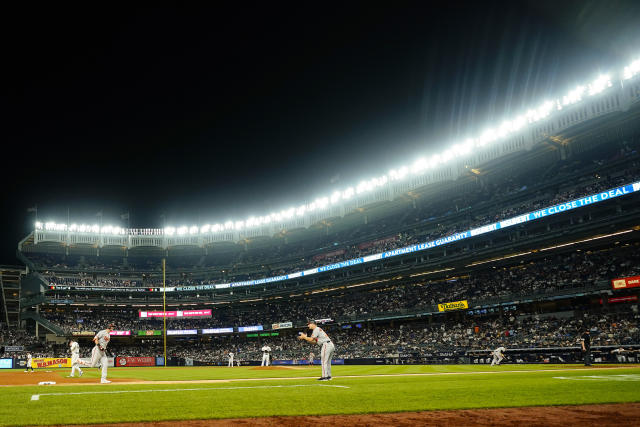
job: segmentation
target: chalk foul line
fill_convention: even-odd
[[[298,385],[276,385],[254,386],[221,387],[191,388],[161,389],[135,390],[100,391],[74,392],[62,393],[64,392],[52,393],[45,393],[35,394],[31,396],[31,401],[39,401],[41,396],[59,396],[76,395],[99,394],[110,394],[133,393],[164,392],[189,391],[201,391],[206,390],[210,391],[223,390],[258,389],[281,388],[314,387],[345,388],[351,388],[343,385],[315,384],[300,384]]]

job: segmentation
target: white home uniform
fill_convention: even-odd
[[[72,357],[71,364],[72,362],[72,368],[70,376],[74,377],[76,369],[81,377],[83,374],[81,367],[80,369],[79,345],[76,341],[71,341],[70,345],[70,349]]]
[[[34,370],[32,364],[32,355],[29,353],[27,353],[27,366],[26,364],[25,372],[27,372],[30,368],[33,373]]]
[[[261,366],[269,366],[269,357],[271,350],[272,349],[268,346],[266,345],[262,347],[263,354]]]
[[[504,354],[503,353],[507,350],[503,347],[498,347],[498,348],[494,350],[491,354],[493,357],[493,359],[490,366],[499,365],[500,363],[504,358]]]
[[[308,363],[311,365],[313,365],[314,360],[314,356],[315,356],[313,352],[312,351],[309,355],[308,359]]]
[[[228,363],[228,367],[233,367],[234,359],[234,353],[230,352],[228,356],[229,358]]]
[[[317,344],[321,346],[321,354],[322,378],[331,378],[331,361],[335,350],[335,346],[331,341],[328,336],[320,327],[316,327],[313,331],[311,337],[315,340]]]
[[[101,382],[104,383],[111,382],[107,380],[108,359],[106,353],[106,348],[109,343],[110,339],[109,329],[105,329],[97,333],[93,340],[97,340],[97,343],[92,350],[91,356],[91,360],[90,367],[101,367]]]

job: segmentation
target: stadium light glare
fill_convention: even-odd
[[[340,199],[341,195],[341,193],[337,191],[336,191],[331,195],[330,202],[333,204],[337,203]]]
[[[193,235],[198,233],[199,230],[197,226],[191,226],[189,229],[189,234]]]
[[[177,235],[182,236],[186,235],[188,232],[188,227],[186,226],[180,226],[182,227],[178,227],[176,231],[177,233]]]
[[[455,156],[455,152],[453,148],[447,150],[442,154],[441,159],[442,163],[446,163],[453,159]]]
[[[415,174],[419,174],[424,172],[429,166],[425,158],[421,157],[414,162],[411,167],[411,172]]]
[[[624,68],[623,74],[623,78],[626,80],[633,78],[636,75],[640,73],[640,59],[633,61],[630,65],[629,65]]]
[[[170,236],[171,236],[176,233],[174,232],[176,231],[174,227],[165,227],[164,230],[164,234]]]
[[[296,215],[300,217],[319,209],[325,209],[342,201],[351,199],[355,194],[361,194],[406,178],[409,173],[420,174],[431,168],[435,168],[456,158],[473,153],[475,148],[483,148],[520,130],[524,127],[544,119],[553,113],[566,107],[583,101],[586,95],[594,96],[613,86],[610,74],[601,74],[589,84],[577,86],[565,95],[552,101],[547,101],[512,120],[506,120],[499,127],[487,129],[476,138],[470,138],[439,153],[432,154],[427,160],[420,158],[411,165],[393,169],[386,175],[361,181],[357,186],[334,191],[330,196],[319,198],[309,204],[260,217],[252,217],[245,221],[228,221],[224,224],[206,225],[198,228],[194,226],[189,229],[182,227],[178,228],[178,233],[203,234],[211,232],[216,233],[230,230],[255,227],[292,218]],[[78,232],[83,233],[126,234],[129,230],[118,227],[107,228],[96,225],[57,224],[53,222],[38,222],[34,223],[37,230]],[[623,80],[631,79],[640,73],[640,59],[636,59],[619,71],[616,76]],[[171,235],[176,231],[171,227],[165,227],[164,234]],[[194,227],[198,230],[192,233]]]
[[[584,94],[586,90],[586,87],[581,85],[575,88],[562,98],[562,106],[566,106],[574,104],[581,101]]]
[[[317,199],[316,203],[320,209],[326,209],[329,203],[329,198],[327,197],[324,197]]]
[[[593,96],[602,92],[607,88],[613,86],[609,75],[601,75],[589,85],[589,96]]]
[[[346,200],[350,199],[354,194],[355,192],[356,191],[352,188],[354,187],[348,187],[342,194],[342,198]]]

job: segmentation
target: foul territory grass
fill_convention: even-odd
[[[292,370],[258,370],[247,368],[114,368],[109,371],[111,377],[152,380],[178,380],[227,379],[233,381],[216,383],[138,385],[56,386],[0,387],[0,425],[97,423],[294,415],[346,414],[474,408],[603,403],[640,401],[640,368],[606,369],[593,368],[583,371],[580,366],[558,365],[515,366],[507,365],[499,367],[454,365],[450,366],[336,366],[333,370],[334,377],[352,375],[356,377],[337,378],[329,382],[314,381],[319,372],[318,367]],[[417,376],[389,376],[393,374],[421,374],[453,374]],[[98,378],[97,370],[87,369],[85,375]],[[553,372],[543,371],[549,369],[567,369]],[[16,370],[15,375],[29,375]],[[33,395],[39,395],[38,400],[31,400]],[[68,369],[58,373],[67,375]],[[277,377],[282,379],[255,379]],[[50,395],[46,393],[59,393],[63,395]],[[373,377],[365,375],[386,375]]]

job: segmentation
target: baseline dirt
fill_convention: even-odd
[[[144,423],[128,423],[91,425],[95,427],[170,427],[176,426],[193,427],[213,426],[217,427],[248,426],[316,427],[322,425],[358,427],[375,426],[396,426],[405,427],[418,425],[423,426],[469,426],[473,427],[514,425],[530,427],[593,426],[614,427],[640,425],[640,403],[622,404],[507,408],[446,411],[436,411],[330,416],[308,416],[276,417],[210,420],[191,420]]]
[[[99,378],[82,377],[68,378],[61,376],[59,372],[33,371],[35,372],[10,371],[0,372],[0,386],[11,386],[38,385],[39,382],[48,381],[56,382],[56,385],[92,385],[101,383]],[[132,381],[136,381],[135,379],[115,378],[109,379],[114,383],[126,383]]]

